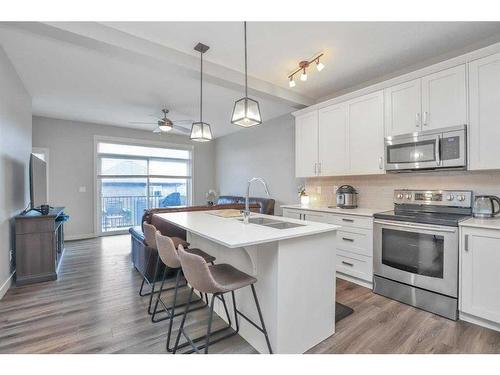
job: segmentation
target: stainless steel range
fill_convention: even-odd
[[[374,215],[374,292],[428,311],[456,320],[458,316],[458,278],[459,256],[459,238],[458,223],[470,217],[472,213],[472,191],[459,191],[395,190],[394,195],[394,210],[380,213]]]

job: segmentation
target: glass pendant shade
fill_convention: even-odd
[[[259,107],[259,103],[256,101],[247,97],[245,97],[235,102],[231,123],[237,125],[244,127],[249,127],[261,124],[262,120]]]
[[[172,130],[173,128],[173,124],[170,122],[165,122],[160,124],[159,123],[158,128],[163,132],[168,132]]]
[[[192,141],[204,142],[212,140],[212,135],[210,125],[204,122],[195,122],[192,124],[190,138]]]

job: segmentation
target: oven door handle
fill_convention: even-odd
[[[447,227],[429,226],[424,226],[409,224],[399,223],[387,222],[389,221],[374,220],[374,223],[381,224],[387,226],[398,227],[410,229],[423,230],[432,230],[438,232],[444,232],[455,233],[457,229],[445,228]]]

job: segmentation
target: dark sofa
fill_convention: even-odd
[[[171,237],[177,237],[186,241],[187,235],[185,230],[155,217],[154,214],[159,213],[214,210],[229,209],[236,209],[240,210],[244,209],[244,204],[245,198],[236,196],[220,196],[216,205],[210,206],[198,206],[159,208],[145,210],[142,221],[153,225],[164,235]],[[128,229],[131,235],[132,249],[132,261],[136,269],[149,280],[153,280],[157,256],[157,252],[146,244],[142,229],[142,225]],[[250,198],[249,201],[251,211],[272,215],[274,214],[274,207],[275,203],[274,199],[256,198]],[[148,266],[148,259],[151,252],[151,259]],[[158,274],[162,274],[162,266]]]

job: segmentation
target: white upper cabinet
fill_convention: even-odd
[[[347,102],[348,114],[348,138],[349,160],[349,174],[375,174],[384,173],[384,165],[383,161],[384,149],[384,96],[383,91],[379,91]]]
[[[347,132],[347,111],[345,103],[320,109],[319,113],[319,175],[325,176],[329,176],[346,174],[348,166],[348,160],[346,136]]]
[[[469,146],[469,169],[473,170],[488,169],[500,169],[500,163],[499,150],[500,144],[500,53],[473,61],[469,65],[469,91],[470,113]]]
[[[467,104],[466,73],[465,64],[431,74],[418,79],[384,89],[385,101],[385,136],[403,134],[433,129],[467,124]]]
[[[296,177],[312,177],[317,175],[318,161],[318,111],[313,111],[297,117],[295,118],[295,126],[296,130],[295,134],[296,138],[295,159]]]
[[[459,65],[459,66],[441,71],[424,77],[423,76],[421,84],[422,90],[422,115],[421,113],[422,130],[456,126],[467,124],[467,104],[466,81],[466,72],[465,65]]]
[[[385,100],[385,118],[386,136],[393,135],[403,134],[420,131],[421,127],[421,78],[394,86],[388,88],[384,90]]]

